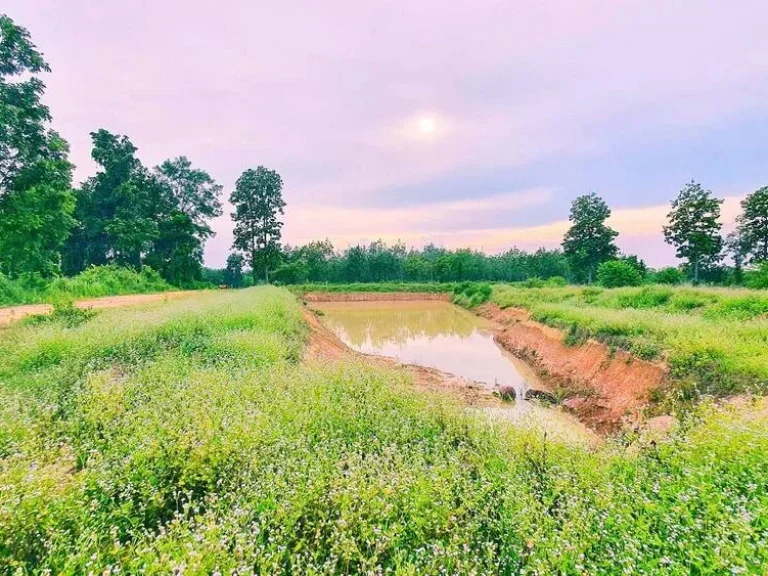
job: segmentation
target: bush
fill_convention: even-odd
[[[652,277],[654,282],[661,284],[675,285],[680,284],[684,281],[684,275],[680,270],[674,267],[666,267],[656,272]]]
[[[563,287],[567,285],[567,282],[565,278],[561,276],[556,276],[549,278],[546,282],[546,287]]]
[[[616,260],[601,263],[597,270],[597,279],[598,283],[605,287],[609,288],[627,286],[639,286],[642,282],[642,278],[637,268],[628,262]]]
[[[761,264],[760,268],[756,271],[748,272],[745,276],[745,282],[748,287],[754,289],[768,289],[768,262],[766,262]]]

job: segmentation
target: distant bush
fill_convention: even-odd
[[[607,288],[621,287],[626,286],[639,286],[642,282],[642,278],[640,273],[637,268],[628,262],[617,260],[614,260],[601,263],[597,270],[597,280],[599,284]]]
[[[567,285],[567,281],[564,277],[560,276],[555,276],[547,279],[545,283],[547,287],[563,287]]]
[[[656,283],[674,285],[680,284],[685,280],[683,273],[678,269],[674,267],[667,267],[655,272],[651,279]]]
[[[526,288],[540,288],[545,287],[546,283],[543,279],[536,277],[532,277],[522,282],[521,285]]]
[[[758,270],[746,273],[745,278],[745,282],[748,287],[754,289],[768,289],[768,262],[764,262]]]
[[[488,301],[492,293],[492,289],[490,285],[486,283],[481,283],[463,282],[454,288],[454,302],[459,305],[469,308],[473,308],[482,304]]]

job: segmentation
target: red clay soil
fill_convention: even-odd
[[[486,304],[475,310],[480,316],[493,320],[502,326],[495,336],[496,341],[507,350],[524,359],[534,366],[543,378],[575,395],[564,403],[581,419],[599,431],[610,431],[619,428],[623,420],[638,421],[643,407],[647,404],[649,392],[661,386],[665,380],[668,371],[664,365],[640,360],[623,351],[612,351],[603,344],[593,340],[579,346],[566,346],[563,342],[563,332],[530,320],[527,311],[513,308],[501,309],[493,304]]]
[[[450,293],[427,293],[405,292],[309,292],[302,295],[303,300],[307,302],[348,302],[371,301],[443,301],[452,302],[452,297]]]
[[[196,293],[200,291],[174,291],[158,293],[113,296],[77,301],[74,305],[79,308],[101,309],[128,306],[177,298]],[[53,308],[51,304],[35,304],[0,308],[0,329],[26,316],[50,313]]]

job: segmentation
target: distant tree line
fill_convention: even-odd
[[[50,127],[51,113],[42,101],[45,87],[38,75],[51,71],[26,30],[0,14],[0,273],[11,278],[50,278],[61,274],[72,275],[94,266],[113,264],[138,269],[150,267],[175,286],[189,286],[201,281],[238,286],[272,280],[283,283],[316,282],[452,281],[481,280],[510,282],[562,278],[572,282],[620,286],[652,281],[674,283],[683,281],[738,284],[762,275],[768,288],[768,186],[745,197],[735,231],[723,238],[720,208],[723,201],[694,181],[687,184],[673,201],[663,233],[684,265],[653,272],[636,256],[620,254],[615,242],[619,233],[608,226],[611,209],[595,192],[577,197],[571,205],[570,225],[560,249],[542,249],[529,253],[514,248],[495,256],[469,249],[450,250],[432,245],[419,249],[379,241],[338,250],[327,240],[296,247],[282,247],[283,181],[278,173],[261,166],[243,171],[228,199],[233,206],[234,240],[225,270],[203,270],[203,245],[214,234],[209,222],[222,214],[221,185],[182,155],[149,169],[141,163],[129,138],[101,129],[91,133],[92,157],[99,167],[97,173],[74,190],[68,144]]]

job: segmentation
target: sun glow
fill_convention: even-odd
[[[433,133],[436,129],[436,123],[433,117],[421,117],[418,122],[419,131],[424,134],[429,134]]]

